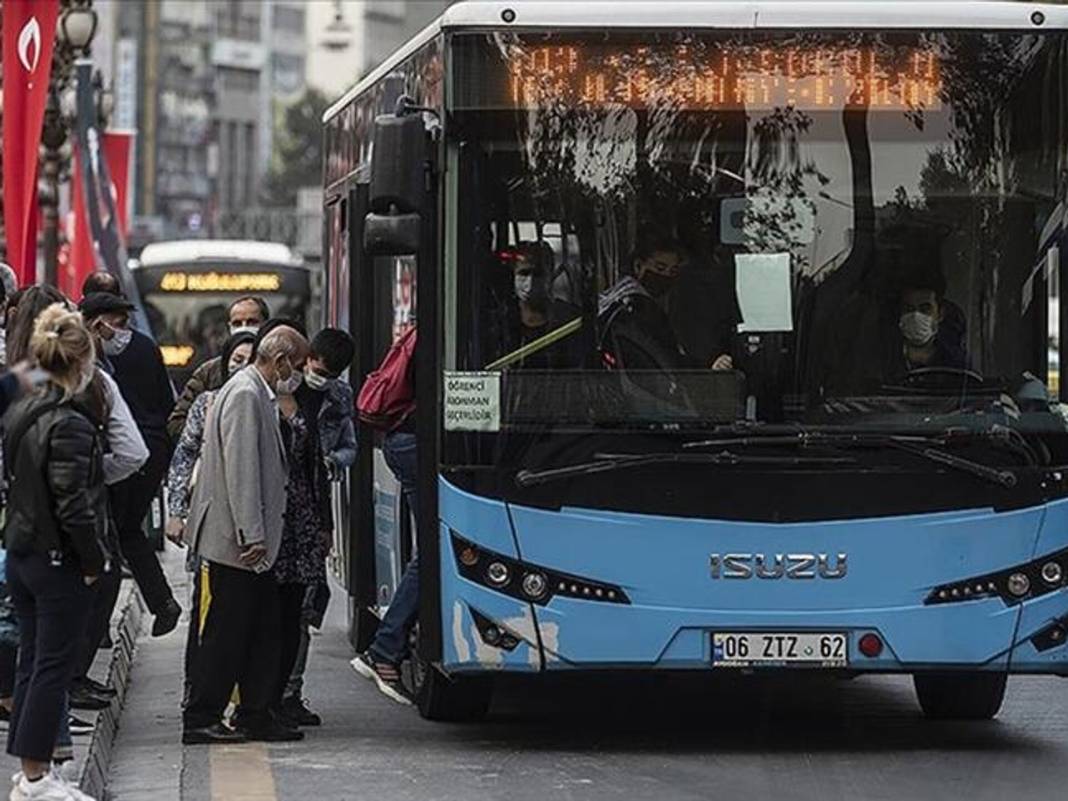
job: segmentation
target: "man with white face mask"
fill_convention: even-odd
[[[904,283],[899,296],[898,331],[900,335],[900,345],[895,350],[890,372],[896,377],[918,369],[937,367],[964,369],[968,368],[968,359],[963,346],[960,325],[951,325],[947,320],[947,311],[953,308],[944,298],[944,281],[935,279],[909,278]]]

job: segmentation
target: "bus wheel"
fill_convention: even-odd
[[[414,665],[415,689],[415,702],[422,717],[429,720],[447,722],[478,722],[486,716],[492,698],[493,688],[492,678],[483,676],[474,677],[466,676],[448,677],[437,668],[420,660],[420,664]]]
[[[948,673],[914,674],[914,684],[920,705],[926,717],[933,719],[985,720],[993,719],[1001,708],[1006,691],[1007,677],[1006,673],[965,672],[961,673]]]

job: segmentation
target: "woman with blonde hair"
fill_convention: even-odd
[[[94,343],[79,314],[58,303],[46,308],[36,320],[30,340],[30,354],[47,378],[39,389],[10,408],[4,420],[4,442],[10,486],[4,536],[7,552],[7,582],[20,627],[20,654],[7,752],[21,759],[22,769],[13,779],[11,798],[39,801],[68,801],[86,798],[50,769],[54,746],[92,598],[91,586],[107,568],[107,512],[101,444],[98,429],[75,400],[93,379],[95,367]]]

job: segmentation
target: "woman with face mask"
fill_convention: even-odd
[[[175,447],[167,477],[168,519],[166,530],[167,537],[177,544],[183,544],[185,523],[188,513],[196,465],[200,455],[206,418],[217,390],[212,390],[200,394],[190,408],[180,437]],[[248,331],[240,331],[227,339],[221,352],[221,362],[224,366],[226,381],[248,364],[251,358],[255,334]]]

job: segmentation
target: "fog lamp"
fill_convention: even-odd
[[[472,546],[466,546],[459,552],[459,559],[462,564],[469,567],[477,564],[479,556],[477,549]]]
[[[1021,572],[1016,572],[1009,576],[1007,582],[1007,588],[1010,593],[1017,597],[1021,597],[1027,594],[1030,589],[1030,580],[1027,575]]]

